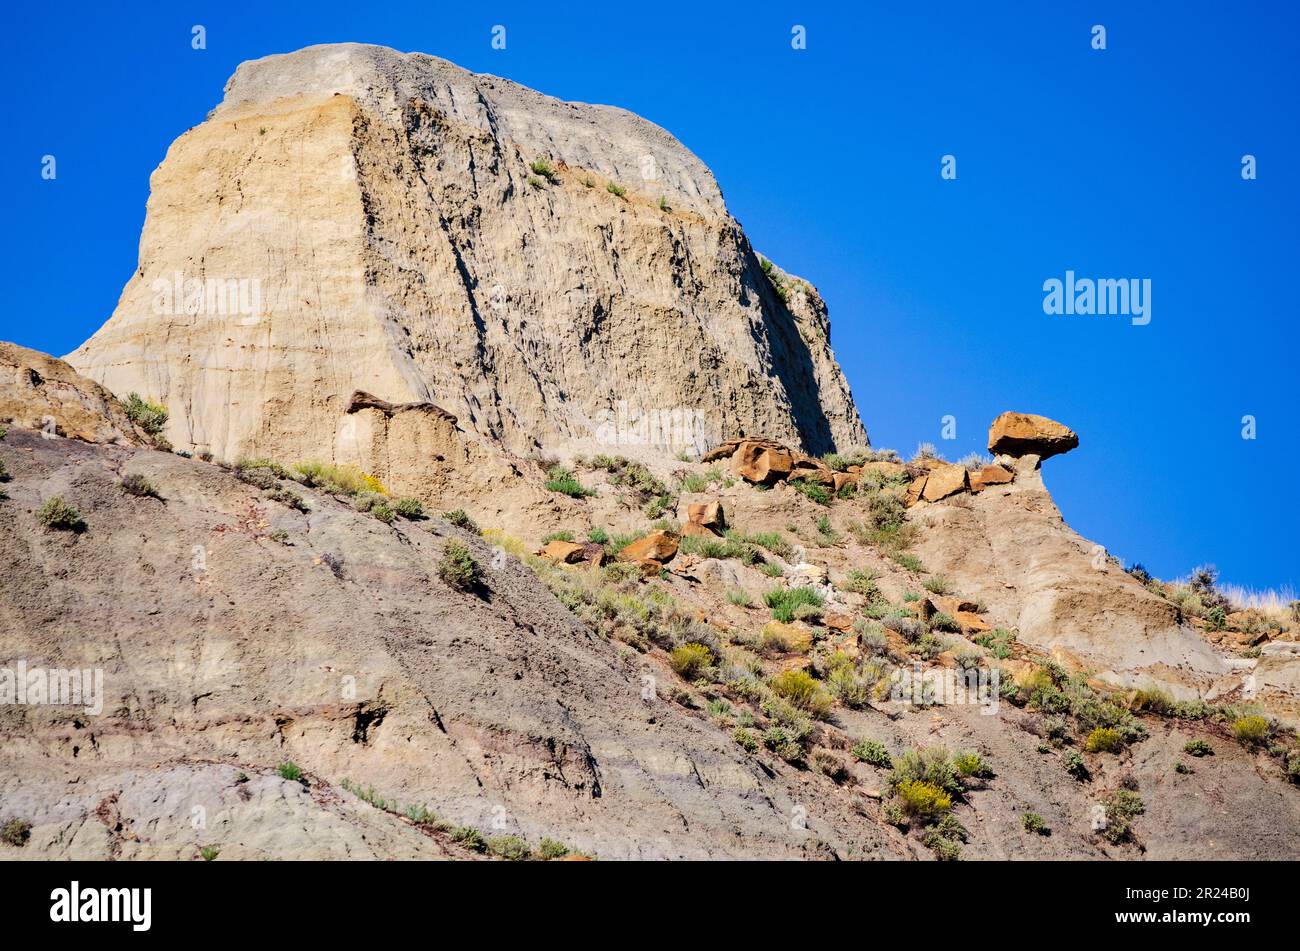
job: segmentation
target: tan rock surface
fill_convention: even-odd
[[[773,272],[795,289],[783,304],[703,163],[663,129],[615,107],[565,103],[496,77],[476,75],[433,57],[355,44],[311,48],[242,64],[209,119],[179,137],[153,175],[139,264],[110,321],[68,361],[119,395],[134,389],[172,409],[167,435],[178,448],[208,450],[220,458],[261,455],[290,460],[318,457],[349,441],[348,397],[358,389],[390,403],[433,403],[449,412],[466,432],[498,439],[515,452],[582,442],[644,441],[647,420],[666,441],[700,449],[729,433],[755,430],[817,453],[867,440],[830,346],[825,306],[810,285]],[[556,172],[537,189],[529,164],[548,160]],[[186,280],[222,283],[187,301]],[[626,187],[626,199],[607,192],[606,182]]]
[[[42,353],[0,341],[0,420],[30,429],[43,430],[53,435],[99,443],[148,444],[149,438],[128,419],[120,402],[103,387],[80,374],[69,364]]]

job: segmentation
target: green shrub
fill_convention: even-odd
[[[442,519],[452,525],[463,529],[475,534],[479,534],[479,528],[469,515],[462,509],[458,509],[442,513]]]
[[[545,545],[553,541],[561,541],[570,543],[574,543],[574,537],[572,532],[567,530],[560,530],[549,533],[542,538],[542,544]]]
[[[1022,814],[1022,824],[1026,832],[1033,834],[1047,835],[1049,831],[1042,816],[1035,812],[1029,811]]]
[[[690,681],[695,679],[714,662],[711,650],[705,645],[695,642],[688,642],[673,649],[670,655],[670,662],[674,671],[684,679]]]
[[[266,497],[301,512],[309,511],[309,506],[300,494],[285,486],[279,486],[266,493]]]
[[[923,564],[918,557],[910,553],[901,551],[893,554],[893,560],[902,567],[915,573],[921,573],[925,570]]]
[[[923,581],[923,586],[932,593],[938,595],[945,595],[949,593],[949,585],[947,581],[943,576],[936,575]]]
[[[661,211],[666,212],[671,212],[671,208],[667,202],[665,196],[659,196],[658,205]]]
[[[150,436],[158,436],[163,430],[168,420],[168,410],[164,406],[144,400],[138,393],[133,392],[128,395],[124,407],[127,418]]]
[[[473,852],[482,852],[486,850],[487,844],[482,835],[476,829],[462,826],[454,829],[451,834],[454,841]]]
[[[754,603],[752,596],[744,589],[736,588],[728,591],[726,597],[729,603],[742,607],[752,607]]]
[[[277,768],[276,772],[283,780],[294,782],[302,782],[303,778],[303,773],[300,767],[291,761],[286,761]]]
[[[787,670],[777,674],[768,684],[775,694],[799,709],[811,713],[814,717],[825,718],[832,704],[830,697],[820,683],[804,670]]]
[[[796,608],[806,605],[811,605],[819,608],[825,605],[824,598],[811,587],[798,587],[790,588],[778,587],[770,590],[765,594],[765,603],[772,611],[773,618],[784,623],[789,623],[794,620]]]
[[[1076,750],[1067,750],[1063,757],[1063,763],[1065,770],[1077,780],[1083,782],[1089,780],[1090,774],[1083,756]]]
[[[1287,775],[1290,780],[1294,782],[1300,783],[1300,747],[1287,752],[1284,757],[1284,763]]]
[[[872,740],[862,739],[851,750],[852,755],[860,761],[882,769],[893,769],[893,763],[892,758],[884,745]]]
[[[11,846],[18,847],[24,846],[30,837],[31,823],[25,820],[17,818],[10,818],[0,829],[0,839]]]
[[[961,777],[988,778],[993,776],[993,770],[979,753],[973,752],[965,752],[957,755],[952,763]]]
[[[822,505],[829,505],[832,499],[832,494],[829,488],[821,484],[800,478],[789,479],[786,483],[811,500]]]
[[[611,181],[605,186],[608,192],[620,198],[625,198],[626,194],[626,188]]]
[[[557,174],[555,167],[547,160],[543,158],[538,158],[531,162],[529,168],[536,175],[549,180],[554,180]]]
[[[557,465],[550,468],[547,474],[548,478],[544,485],[547,490],[563,494],[575,498],[579,498],[596,495],[595,491],[581,485],[570,470]]]
[[[784,727],[776,726],[768,729],[763,736],[763,744],[786,762],[797,763],[803,758],[803,747]]]
[[[1015,638],[1014,632],[1003,629],[996,629],[992,631],[978,635],[973,639],[976,644],[989,650],[998,659],[1009,659],[1012,653],[1011,646]]]
[[[538,848],[538,855],[544,860],[552,860],[562,858],[570,854],[570,850],[564,843],[547,837],[543,837]]]
[[[120,482],[121,489],[128,494],[139,497],[158,497],[157,489],[146,477],[137,473],[126,475]]]
[[[1131,820],[1145,811],[1144,804],[1140,797],[1134,793],[1124,789],[1118,789],[1103,802],[1107,824],[1102,834],[1114,845],[1132,839]]]
[[[604,545],[610,541],[610,537],[604,529],[600,528],[593,528],[588,532],[587,541],[595,544]]]
[[[1125,744],[1123,736],[1117,730],[1106,727],[1099,727],[1091,731],[1084,742],[1084,751],[1091,753],[1115,753],[1121,751]]]
[[[510,834],[503,834],[490,837],[486,839],[486,847],[489,853],[497,857],[510,861],[520,861],[529,858],[532,850],[524,839],[516,835]]]
[[[481,580],[481,568],[466,546],[458,541],[452,539],[447,541],[438,568],[439,577],[451,586],[463,591],[469,591],[477,587]]]
[[[930,617],[929,625],[932,630],[955,633],[959,633],[961,629],[960,624],[949,614],[942,611],[938,611]]]
[[[752,732],[742,727],[738,727],[733,730],[732,737],[745,750],[750,753],[756,752],[759,747],[759,742]]]
[[[895,789],[895,795],[904,814],[908,817],[925,821],[938,818],[948,812],[952,805],[952,796],[937,785],[921,780],[912,780],[899,784]]]
[[[395,521],[396,513],[392,506],[386,501],[377,501],[369,507],[369,514],[376,519],[386,524],[391,524]]]
[[[741,535],[729,532],[729,536],[734,536],[739,540],[748,542],[759,546],[784,559],[790,557],[793,551],[791,544],[781,533],[773,531],[759,533],[751,535]],[[779,566],[775,569],[780,572]]]
[[[10,477],[7,469],[3,460],[0,460],[0,482],[8,481]]]
[[[392,504],[393,511],[398,515],[409,520],[414,520],[424,518],[424,511],[422,502],[414,498],[405,497],[397,500]]]
[[[77,509],[66,502],[62,496],[56,495],[50,497],[41,504],[36,511],[36,516],[39,522],[47,528],[77,532],[85,531],[86,525]]]
[[[200,848],[200,852],[201,856],[205,862],[209,862],[213,861],[219,856],[221,849],[216,846],[205,846]]]
[[[386,494],[385,488],[378,479],[351,465],[337,465],[314,461],[297,463],[292,469],[298,480],[308,487],[319,488],[330,494],[341,495],[356,495],[363,492]]]
[[[846,579],[840,586],[842,590],[862,595],[870,601],[879,596],[880,592],[875,580],[877,574],[872,570],[853,569],[848,572]]]
[[[1232,724],[1232,732],[1237,739],[1244,744],[1249,746],[1263,743],[1268,737],[1270,733],[1270,725],[1266,719],[1257,715],[1250,715],[1237,718]]]
[[[529,185],[534,188],[540,190],[545,187],[545,183],[542,179],[535,176],[529,176],[526,180]]]
[[[1214,750],[1208,742],[1202,739],[1194,739],[1185,744],[1184,751],[1188,754],[1199,758],[1209,755],[1214,755]]]
[[[896,762],[891,782],[895,785],[908,782],[921,781],[935,786],[954,796],[962,794],[964,790],[958,771],[947,750],[941,747],[932,747],[921,750],[911,750],[904,753]]]

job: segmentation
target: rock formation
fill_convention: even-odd
[[[830,347],[825,305],[810,284],[760,262],[701,161],[661,128],[617,108],[562,102],[496,77],[475,75],[434,57],[345,43],[316,47],[240,65],[208,120],[179,137],[153,175],[139,264],[108,323],[67,360],[115,393],[133,391],[173,408],[167,435],[175,446],[230,459],[253,454],[289,459],[325,457],[376,470],[375,456],[416,455],[405,442],[385,449],[382,434],[356,433],[350,395],[361,389],[388,403],[437,404],[457,419],[465,431],[499,441],[512,450],[648,443],[698,451],[736,432],[761,432],[817,452],[866,443],[866,434]]]

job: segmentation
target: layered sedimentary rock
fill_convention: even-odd
[[[563,102],[495,77],[472,74],[436,57],[346,43],[243,63],[208,120],[179,137],[153,175],[138,267],[109,322],[67,360],[118,394],[134,390],[172,410],[167,436],[177,446],[231,458],[247,454],[371,463],[351,434],[350,396],[359,389],[391,404],[433,403],[458,419],[462,429],[520,452],[539,446],[649,442],[697,449],[738,433],[759,432],[817,452],[866,443],[866,434],[830,345],[825,305],[810,285],[759,261],[704,164],[663,129],[618,108]]]

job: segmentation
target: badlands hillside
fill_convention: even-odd
[[[708,170],[667,132],[619,109],[568,103],[426,56],[352,44],[312,48],[241,65],[207,121],[178,138],[154,176],[138,266],[108,323],[65,361],[6,343],[0,355],[0,858],[277,858],[1300,858],[1300,609],[1244,610],[1220,594],[1210,568],[1171,584],[1119,563],[1065,525],[1041,478],[1085,440],[1058,422],[1014,411],[991,421],[987,456],[949,463],[927,446],[909,458],[872,447],[831,349],[826,307],[811,285],[754,253]],[[74,704],[18,689],[18,671],[99,672],[103,688]]]

